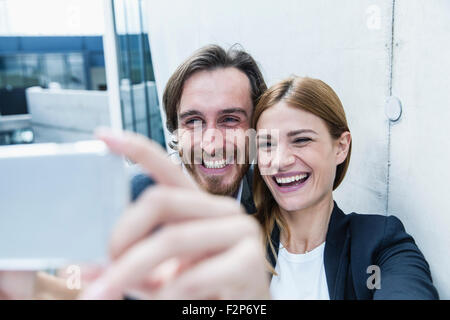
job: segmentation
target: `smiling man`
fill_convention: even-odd
[[[231,195],[237,191],[242,179],[248,168],[248,161],[238,161],[242,155],[247,153],[244,135],[250,127],[249,121],[251,116],[253,107],[250,95],[251,90],[249,80],[243,72],[235,68],[223,68],[210,71],[203,71],[195,73],[185,83],[182,96],[179,105],[177,134],[183,162],[185,166],[200,186],[211,193],[222,195]]]
[[[167,83],[164,93],[163,102],[167,118],[167,127],[173,138],[170,145],[180,156],[183,166],[200,187],[212,194],[233,196],[243,204],[247,212],[251,213],[255,211],[251,190],[252,175],[249,171],[249,132],[252,114],[258,98],[267,88],[256,61],[248,53],[235,47],[226,51],[219,46],[211,45],[200,49],[178,67]],[[152,181],[144,175],[138,175],[133,180],[133,198],[137,197]]]

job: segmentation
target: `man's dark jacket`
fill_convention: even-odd
[[[241,203],[245,209],[247,213],[252,214],[256,212],[256,209],[253,200],[252,187],[252,183],[253,171],[251,168],[246,174],[243,179],[243,185],[241,197]],[[147,176],[143,174],[137,174],[132,178],[131,187],[131,197],[134,202],[142,191],[148,187],[154,184],[153,180]]]

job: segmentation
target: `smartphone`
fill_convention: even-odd
[[[108,245],[112,229],[130,200],[130,187],[125,160],[109,152],[107,147],[103,142],[94,140],[63,144],[41,144],[6,146],[0,147],[0,270],[36,270],[62,267],[74,263],[104,263],[108,258]]]

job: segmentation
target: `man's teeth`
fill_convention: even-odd
[[[222,160],[218,161],[203,161],[203,163],[206,168],[213,169],[219,169],[225,167],[227,163],[226,162],[225,160]]]
[[[278,177],[275,178],[277,182],[277,183],[282,184],[290,183],[296,181],[298,181],[307,177],[307,174],[303,174],[301,175],[297,175],[289,177],[278,178]]]

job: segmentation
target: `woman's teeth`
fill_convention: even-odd
[[[279,184],[285,184],[290,183],[304,179],[309,175],[307,174],[300,174],[302,175],[297,175],[289,177],[285,177],[281,178],[275,177],[276,182]]]
[[[226,165],[227,164],[225,160],[222,160],[218,161],[203,161],[203,164],[206,168],[211,169],[217,169],[224,168]]]

